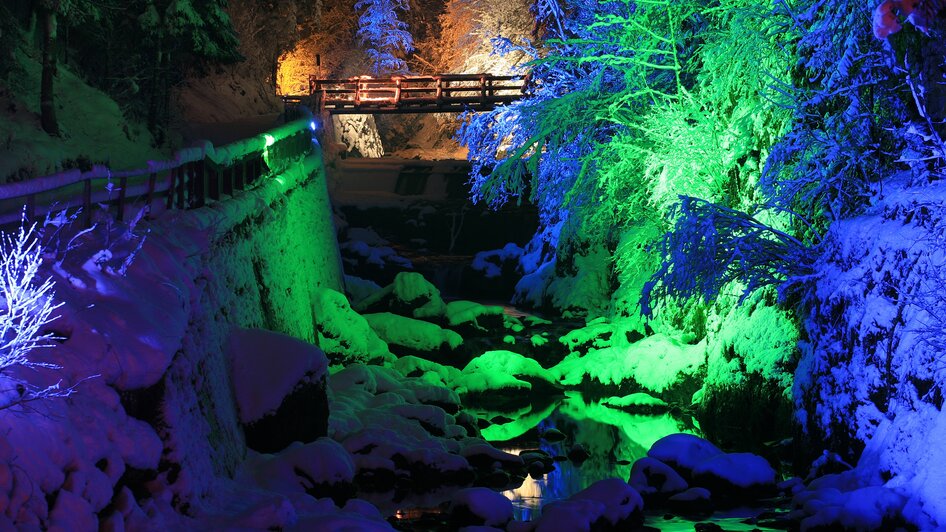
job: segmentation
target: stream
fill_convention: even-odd
[[[569,391],[560,397],[530,397],[524,406],[493,404],[489,408],[464,401],[464,409],[481,421],[481,436],[498,448],[512,454],[538,449],[556,458],[554,469],[544,475],[527,476],[520,485],[490,486],[512,501],[515,521],[537,520],[544,505],[570,496],[605,478],[628,480],[634,461],[645,456],[653,443],[667,435],[682,432],[700,434],[697,424],[684,409],[674,408],[663,414],[643,415],[604,406],[597,398],[589,400],[577,391]],[[503,307],[506,315],[521,319],[531,315],[506,304],[515,282],[506,271],[500,278],[488,279],[468,268],[473,254],[467,249],[454,254],[444,249],[433,251],[416,242],[434,243],[433,230],[445,224],[433,222],[433,214],[427,214],[430,224],[404,235],[393,230],[410,225],[393,223],[400,217],[418,220],[424,217],[411,214],[411,208],[391,209],[345,209],[347,219],[355,227],[376,227],[397,255],[412,261],[411,271],[418,272],[435,285],[446,300],[460,298]],[[670,515],[659,509],[645,509],[645,530],[785,530],[784,521],[774,527],[763,526],[777,521],[788,512],[786,499],[767,501],[768,506],[718,511],[706,518]],[[550,321],[513,335],[502,328],[480,336],[465,337],[464,353],[449,363],[460,369],[471,358],[491,349],[510,349],[535,360],[548,369],[566,356],[563,348],[529,346],[529,335],[536,334],[556,339],[571,330],[583,326],[583,321],[550,317]],[[358,495],[378,507],[395,527],[402,530],[450,530],[444,518],[445,506],[460,487],[448,486],[429,493],[362,493]],[[382,285],[390,283],[398,269],[380,269],[364,262],[364,258],[348,254],[345,267],[354,275],[373,279]],[[511,240],[501,231],[483,226],[481,216],[472,217],[463,228],[479,236],[478,250]],[[576,444],[587,450],[587,458],[578,462],[566,457]],[[498,227],[518,226],[507,214],[499,217]],[[555,440],[542,436],[550,428],[560,432],[563,439]],[[496,217],[494,212],[483,216]]]
[[[482,436],[496,447],[512,454],[531,449],[541,449],[556,458],[555,470],[541,476],[525,478],[521,485],[501,491],[513,504],[515,521],[537,520],[544,505],[557,500],[564,499],[600,480],[615,477],[628,480],[633,461],[644,456],[654,442],[666,435],[681,432],[696,432],[691,422],[668,413],[657,415],[637,415],[610,408],[594,402],[588,403],[578,392],[568,392],[563,398],[545,406],[527,406],[518,411],[497,412],[470,407],[467,411],[483,419],[493,419],[494,423],[483,429]],[[645,509],[645,529],[676,531],[711,530],[743,531],[764,530],[784,530],[785,526],[771,527],[755,522],[760,516],[767,520],[788,514],[784,501],[775,501],[769,506],[718,511],[707,518],[691,518]],[[408,496],[395,502],[382,493],[367,498],[385,513],[397,517],[396,526],[404,530],[444,530],[438,517],[443,511],[441,504],[449,500],[456,488],[448,487],[435,492]],[[570,448],[578,443],[589,451],[588,459],[578,462],[565,458]],[[556,429],[566,436],[564,440],[552,442],[539,436],[549,429]]]

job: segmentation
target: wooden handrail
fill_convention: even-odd
[[[447,112],[462,111],[464,107],[476,110],[487,110],[498,104],[509,103],[521,98],[526,88],[525,78],[514,76],[496,76],[489,74],[443,74],[430,76],[393,76],[382,78],[361,77],[346,79],[320,79],[314,76],[309,77],[310,96],[318,97],[320,109],[331,113],[384,112]]]
[[[166,193],[166,208],[188,209],[203,206],[207,201],[219,199],[221,191],[226,194],[245,189],[268,171],[280,169],[276,163],[310,153],[312,148],[311,126],[313,119],[311,112],[303,110],[302,117],[259,135],[218,147],[209,142],[179,150],[169,160],[149,161],[144,168],[117,171],[98,164],[84,172],[77,169],[14,183],[0,184],[0,226],[19,221],[23,207],[29,220],[33,220],[53,210],[81,206],[86,227],[91,225],[94,204],[117,205],[119,221],[123,218],[125,206],[130,202],[143,199],[147,207],[162,193]]]

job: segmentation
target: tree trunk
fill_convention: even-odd
[[[43,35],[42,58],[42,66],[40,96],[41,124],[44,131],[53,136],[60,136],[60,130],[56,116],[54,86],[54,82],[57,71],[57,18],[56,13],[58,2],[54,2],[50,5],[40,5],[40,12]]]

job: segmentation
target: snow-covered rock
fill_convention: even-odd
[[[227,345],[229,355],[234,393],[249,447],[260,452],[272,452],[279,451],[295,441],[310,442],[326,434],[328,421],[328,403],[325,379],[328,368],[327,358],[319,348],[291,337],[269,331],[234,328]]]
[[[508,243],[503,248],[476,253],[471,264],[472,269],[482,273],[487,279],[494,279],[498,278],[506,271],[515,270],[519,260],[524,250],[513,243]]]
[[[400,355],[428,353],[432,354],[447,353],[457,349],[463,344],[463,338],[457,333],[447,329],[443,329],[435,324],[390,313],[366,314],[364,316],[370,326],[395,354]]]
[[[653,414],[667,411],[669,406],[665,401],[642,392],[619,397],[612,397],[602,400],[603,405],[633,413],[648,414]]]
[[[373,281],[350,275],[345,275],[345,292],[349,295],[352,306],[355,307],[361,301],[379,291],[383,288]]]
[[[475,487],[458,490],[453,496],[448,511],[453,525],[481,525],[499,527],[504,527],[513,517],[513,509],[512,502],[501,494],[488,488]]]
[[[560,383],[567,386],[591,385],[625,393],[643,391],[674,398],[679,401],[684,397],[688,400],[698,386],[697,380],[705,366],[705,347],[702,342],[690,345],[687,337],[673,337],[662,334],[656,334],[635,342],[629,342],[625,339],[618,342],[611,341],[611,346],[589,351],[586,355],[572,353],[551,370],[559,376]]]
[[[315,302],[315,321],[318,332],[317,343],[328,356],[332,363],[345,365],[357,362],[379,363],[393,357],[384,341],[373,331],[365,318],[352,310],[347,299],[343,294],[331,289],[322,289]]]
[[[384,288],[359,302],[355,308],[361,312],[369,313],[382,312],[389,312],[418,319],[437,321],[441,320],[446,311],[446,305],[441,297],[439,290],[426,280],[421,274],[414,272],[401,272],[395,277],[393,282]]]
[[[495,333],[502,330],[505,323],[503,317],[504,312],[503,307],[495,305],[485,305],[471,301],[461,300],[452,301],[446,305],[446,314],[447,322],[450,327],[455,328],[465,334],[477,334],[481,335],[488,332]]]
[[[561,393],[551,372],[534,360],[510,351],[499,350],[487,352],[471,360],[464,368],[461,375],[453,383],[460,395],[469,397],[474,401],[491,403],[510,400],[519,403],[551,394]]]
[[[792,516],[800,521],[801,530],[814,530],[838,528],[849,530],[894,530],[910,522],[923,525],[920,529],[939,529],[923,517],[920,508],[913,506],[901,490],[888,488],[868,479],[862,478],[856,470],[843,473],[827,475],[816,479],[794,496],[792,503],[796,510]]]
[[[631,529],[643,521],[643,501],[638,493],[622,480],[612,478],[599,481],[566,499],[546,504],[542,509],[542,515],[536,522],[535,531],[585,530],[608,529],[616,530]]]
[[[645,499],[661,497],[665,498],[688,489],[688,484],[673,468],[658,460],[648,456],[636,460],[632,467],[628,484],[641,494]]]
[[[277,454],[271,455],[265,454],[251,455],[236,478],[252,482],[265,488],[283,494],[306,493],[316,497],[340,496],[344,493],[351,493],[355,472],[355,464],[350,453],[340,443],[328,438],[321,438],[313,442],[304,444],[297,442]]]
[[[691,434],[679,433],[666,436],[655,442],[647,452],[647,456],[660,461],[681,473],[686,477],[692,475],[693,470],[704,461],[724,453],[714,445],[706,440]]]
[[[755,499],[773,495],[776,490],[776,472],[765,459],[757,455],[749,453],[723,453],[708,458],[695,465],[691,471],[693,484],[708,488],[717,497],[731,497],[737,499]]]
[[[693,487],[671,496],[667,500],[667,507],[675,513],[687,516],[702,515],[708,515],[713,513],[715,507],[712,500],[711,492],[705,488],[699,487]]]

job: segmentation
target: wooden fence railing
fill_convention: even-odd
[[[396,76],[381,78],[364,77],[348,79],[319,79],[315,76],[309,76],[309,93],[317,99],[320,110],[335,114],[380,113],[410,113],[478,111],[489,110],[500,104],[510,103],[522,98],[527,82],[523,77],[482,74],[442,74],[430,76]]]
[[[292,160],[312,152],[314,122],[311,112],[302,108],[302,117],[262,134],[219,147],[207,141],[199,146],[178,150],[169,160],[148,162],[147,167],[131,170],[115,171],[101,165],[93,166],[89,171],[72,170],[20,182],[0,184],[0,225],[18,222],[24,209],[27,220],[34,221],[52,211],[81,209],[83,222],[88,228],[92,223],[93,207],[116,208],[119,221],[125,217],[127,208],[138,205],[151,209],[159,203],[168,209],[187,209],[200,207],[251,186],[268,173],[283,170]]]

